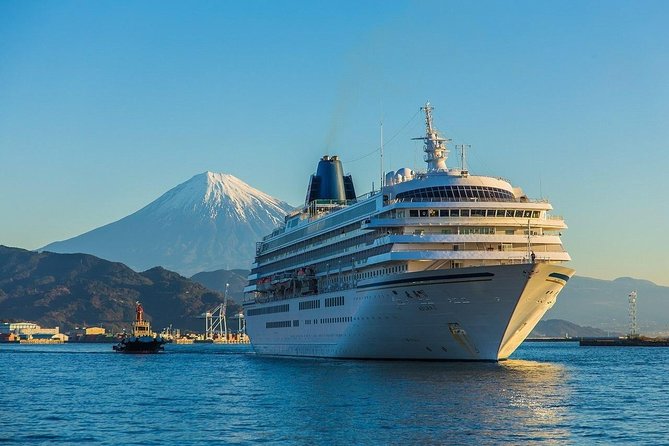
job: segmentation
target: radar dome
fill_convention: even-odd
[[[398,183],[405,181],[407,181],[413,179],[414,173],[410,168],[404,167],[398,170],[395,174],[395,182]]]

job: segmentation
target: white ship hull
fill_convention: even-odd
[[[292,299],[246,304],[248,334],[256,352],[265,355],[374,359],[460,360],[493,361],[506,359],[522,342],[555,302],[557,295],[574,272],[568,268],[545,263],[487,266],[397,274],[361,281],[353,288]],[[301,309],[298,303],[319,300],[319,308]],[[267,314],[250,315],[265,307],[277,307],[280,311]],[[337,306],[325,306],[325,300],[337,296]]]
[[[570,260],[559,236],[567,227],[562,217],[551,215],[552,207],[546,200],[530,200],[520,188],[499,177],[471,175],[464,165],[464,145],[461,170],[447,168],[447,138],[440,136],[433,123],[430,103],[421,108],[425,113],[425,135],[415,139],[422,140],[427,170],[423,173],[404,168],[386,174],[381,189],[360,197],[355,194],[352,177],[345,174],[338,156],[323,156],[310,179],[304,207],[286,216],[285,223],[257,243],[255,261],[245,289],[247,332],[258,354],[341,358],[498,361],[509,357],[542,318],[574,271],[557,265]]]

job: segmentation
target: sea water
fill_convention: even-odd
[[[507,361],[492,363],[339,360],[257,357],[248,346],[199,344],[166,346],[165,353],[154,355],[127,355],[114,353],[109,344],[21,345],[0,344],[0,444],[162,445],[237,444],[323,445],[424,444],[669,444],[669,348],[579,347],[577,343],[525,343]]]

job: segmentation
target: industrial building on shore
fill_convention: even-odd
[[[60,332],[59,327],[49,328],[44,328],[32,322],[6,322],[0,324],[0,342],[13,342],[33,344],[55,344],[67,342],[69,338],[66,334]]]

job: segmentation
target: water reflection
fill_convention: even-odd
[[[352,361],[258,359],[270,375],[258,376],[280,402],[281,410],[274,411],[269,407],[268,423],[284,427],[291,426],[305,443],[332,441],[336,432],[335,442],[399,444],[404,443],[484,443],[539,441],[549,444],[564,444],[570,437],[567,407],[569,396],[564,384],[567,372],[562,365],[522,360],[510,360],[500,363],[443,363]]]
[[[563,352],[561,364],[512,359],[501,363],[442,363],[387,361],[354,361],[265,358],[220,347],[178,348],[160,355],[140,357],[107,353],[109,346],[99,346],[95,352],[75,345],[62,354],[36,352],[23,354],[3,353],[2,358],[9,373],[0,382],[0,394],[8,407],[23,407],[32,416],[0,419],[0,439],[21,444],[35,441],[34,434],[65,443],[110,444],[202,444],[221,443],[254,444],[261,442],[272,444],[466,444],[533,443],[562,444],[574,441],[573,431],[580,428],[574,419],[574,401],[580,392],[593,392],[589,382],[580,384],[573,363]],[[160,419],[160,430],[145,420],[148,412]],[[547,350],[540,350],[538,356],[547,357]],[[581,432],[588,427],[579,420]],[[53,411],[39,410],[45,407],[58,408]],[[62,420],[63,414],[78,414]]]

